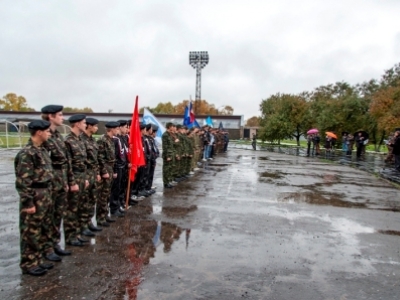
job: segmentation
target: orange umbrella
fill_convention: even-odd
[[[337,139],[337,137],[334,133],[330,132],[326,132],[326,135],[333,138]]]

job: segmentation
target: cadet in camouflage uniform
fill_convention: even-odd
[[[52,197],[53,203],[53,209],[48,212],[52,215],[54,227],[52,235],[53,239],[53,243],[51,246],[57,255],[70,255],[71,251],[63,250],[59,245],[61,238],[61,223],[63,218],[65,218],[67,206],[67,195],[68,189],[67,174],[68,162],[64,140],[61,134],[57,129],[57,126],[61,126],[63,122],[63,114],[62,112],[63,106],[59,105],[47,105],[41,109],[42,115],[42,119],[50,122],[50,130],[51,136],[47,141],[43,143],[43,146],[49,153],[52,163],[54,178],[52,183],[53,189]],[[61,261],[61,258],[50,253],[45,257],[53,261]]]
[[[171,182],[173,181],[174,177],[173,178],[174,173],[175,161],[176,154],[174,144],[177,138],[173,135],[174,127],[175,127],[173,123],[170,122],[166,124],[166,130],[162,136],[162,148],[163,170],[163,182],[165,188],[172,188]]]
[[[48,263],[43,263],[42,258],[44,247],[47,243],[52,241],[49,228],[52,224],[51,214],[47,212],[52,209],[52,190],[53,170],[51,164],[51,160],[46,149],[42,147],[42,143],[46,141],[50,136],[50,123],[43,120],[34,120],[28,126],[31,136],[27,145],[16,155],[14,164],[16,179],[16,188],[20,198],[20,250],[21,256],[20,263],[20,267],[25,274],[36,276],[44,275],[48,269],[52,268],[54,264]]]
[[[192,160],[192,171],[196,171],[198,170],[197,163],[198,163],[200,159],[201,147],[201,141],[199,133],[199,128],[194,128],[193,134],[194,144],[194,154]]]
[[[94,118],[86,118],[86,130],[81,135],[81,139],[84,141],[87,153],[87,168],[86,177],[89,183],[88,187],[84,190],[80,217],[81,223],[81,234],[88,236],[94,236],[93,232],[101,231],[102,229],[95,226],[91,220],[95,212],[95,207],[98,196],[98,187],[101,180],[98,159],[98,144],[93,136],[98,130],[98,120]]]
[[[174,131],[173,134],[175,138],[174,144],[175,154],[175,159],[174,177],[176,182],[178,182],[187,179],[183,177],[183,157],[185,149],[185,147],[183,139],[181,135],[180,130],[183,126],[179,124],[174,127]]]
[[[194,169],[193,164],[194,157],[195,151],[195,128],[191,128],[187,133],[188,139],[190,143],[189,154],[189,156],[187,170],[190,175],[194,174],[193,169]]]
[[[184,152],[182,164],[182,176],[187,178],[187,177],[191,176],[190,172],[190,168],[191,158],[193,156],[192,149],[192,145],[190,140],[188,136],[188,130],[186,126],[182,126],[181,130],[180,131],[183,141],[184,148]]]
[[[96,214],[97,224],[107,228],[111,225],[107,224],[116,221],[108,217],[108,207],[110,196],[111,189],[113,178],[117,178],[117,174],[115,168],[115,146],[112,138],[117,135],[118,131],[119,123],[117,122],[109,122],[105,124],[106,129],[106,133],[97,141],[99,147],[98,158],[99,166],[100,170],[101,180],[99,187],[99,195],[96,208]]]
[[[77,114],[72,116],[68,119],[71,125],[71,132],[66,137],[65,142],[67,149],[67,153],[69,166],[68,179],[69,188],[68,199],[68,207],[65,219],[64,218],[65,239],[67,244],[74,246],[83,246],[83,243],[88,241],[80,237],[81,227],[82,227],[80,215],[84,209],[83,200],[84,189],[89,185],[86,175],[87,154],[85,144],[80,137],[81,133],[85,131],[86,127],[85,114]]]

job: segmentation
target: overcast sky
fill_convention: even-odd
[[[379,77],[387,69],[400,62],[400,0],[280,0],[241,0],[203,0],[199,1],[167,0],[116,0],[36,1],[0,0],[0,97],[10,92],[25,96],[30,106],[38,110],[49,103],[77,107],[89,106],[96,112],[105,112],[112,108],[114,112],[132,112],[134,96],[139,95],[140,105],[154,107],[157,103],[170,101],[175,104],[190,96],[195,97],[195,71],[188,63],[188,51],[209,51],[210,61],[202,73],[202,98],[216,106],[231,105],[235,114],[244,115],[246,119],[259,113],[259,105],[262,99],[278,92],[297,93],[322,85],[344,80],[352,84]]]

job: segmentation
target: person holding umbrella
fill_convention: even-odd
[[[319,132],[318,129],[314,128],[307,131],[307,156],[308,158],[310,156],[310,152],[311,144],[312,143],[314,138],[314,134],[317,134]],[[314,153],[314,149],[313,147],[313,151]]]

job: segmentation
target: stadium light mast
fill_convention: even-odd
[[[208,64],[209,60],[209,56],[207,51],[192,51],[190,52],[189,53],[189,63],[195,70],[196,68],[196,84],[195,105],[195,112],[197,112],[196,106],[196,102],[201,99],[201,70]]]

